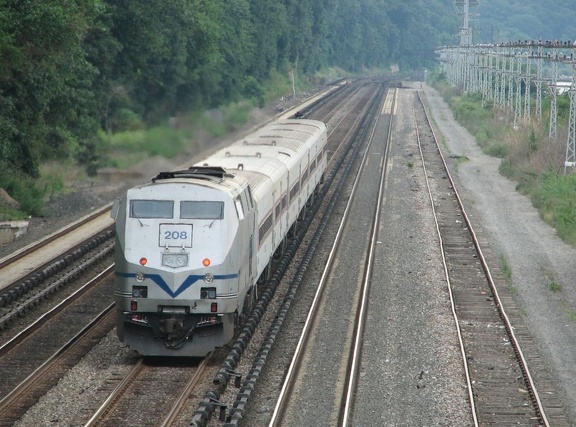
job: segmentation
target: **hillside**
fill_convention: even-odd
[[[535,39],[550,40],[556,39],[563,40],[576,40],[576,3],[571,1],[555,0],[479,0],[480,4],[475,10],[477,14],[474,21],[477,28],[477,36],[474,42],[495,42],[513,40]]]

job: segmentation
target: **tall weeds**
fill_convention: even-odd
[[[483,103],[480,95],[476,94],[467,95],[450,86],[440,76],[433,76],[431,82],[449,104],[454,113],[455,118],[473,135],[484,153],[501,158],[500,173],[517,183],[517,189],[524,194],[528,195],[544,220],[555,228],[559,236],[568,243],[576,246],[576,174],[564,175],[564,166],[567,138],[567,111],[569,106],[564,98],[560,98],[558,104],[558,125],[556,138],[549,139],[548,123],[549,111],[544,110],[540,121],[533,119],[529,122],[520,121],[514,124],[512,115],[487,102]],[[550,103],[543,102],[544,109]]]

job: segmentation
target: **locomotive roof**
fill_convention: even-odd
[[[191,178],[211,180],[216,179],[222,180],[226,177],[231,177],[232,175],[228,174],[224,168],[216,166],[193,166],[185,170],[170,171],[158,173],[151,181],[154,182],[161,180],[179,178]]]
[[[244,145],[233,145],[221,150],[198,164],[207,165],[212,164],[221,166],[223,159],[231,159],[232,163],[226,162],[228,168],[231,168],[230,164],[248,162],[252,159],[270,159],[274,161],[279,161],[286,164],[292,163],[293,159],[299,158],[298,151],[288,147],[270,146],[266,145],[262,146]],[[303,150],[304,145],[300,144]],[[233,169],[238,169],[234,165]]]
[[[283,120],[270,123],[261,128],[253,134],[232,145],[244,144],[243,145],[259,146],[266,145],[290,148],[296,151],[305,144],[315,135],[321,133],[324,126],[322,122],[311,120]]]
[[[251,156],[236,156],[216,157],[207,159],[207,162],[211,160],[218,163],[218,165],[229,170],[234,173],[238,170],[255,171],[270,177],[274,177],[275,175],[285,173],[287,166],[286,167],[287,162],[280,159],[262,156],[250,155]]]
[[[231,173],[221,166],[195,166],[183,170],[160,172],[147,183],[134,187],[129,192],[132,190],[140,191],[158,184],[193,184],[228,192],[232,195],[236,194],[244,188],[248,183],[245,177]]]

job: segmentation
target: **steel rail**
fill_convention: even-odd
[[[231,376],[236,374],[234,370],[238,359],[244,350],[246,339],[250,339],[253,330],[259,322],[261,312],[272,298],[280,280],[312,219],[312,214],[317,211],[335,176],[337,171],[344,162],[342,157],[329,173],[320,194],[315,199],[307,215],[294,238],[277,264],[278,266],[259,301],[249,318],[244,329],[240,332],[241,342],[237,341],[232,344],[232,351],[223,363],[213,382],[217,385],[217,388],[206,393],[196,412],[190,425],[197,426],[205,426],[208,422],[216,405],[223,404],[219,400],[226,387]],[[273,327],[271,327],[259,351],[252,369],[246,377],[245,384],[236,395],[236,400],[227,421],[226,426],[236,425],[241,421],[243,412],[263,366],[269,350],[282,323],[286,311],[289,307],[291,297],[297,288],[302,273],[297,273],[295,279],[290,286],[290,290],[283,304],[283,308],[279,310]],[[358,149],[353,137],[347,144],[355,154]],[[314,239],[309,243],[307,253],[303,259],[308,260],[308,253],[315,248]],[[356,128],[360,129],[365,125],[361,124]],[[326,219],[329,214],[324,216],[322,222]],[[369,105],[367,101],[362,105]],[[331,170],[329,165],[327,172]],[[351,167],[346,165],[345,169]],[[334,156],[330,159],[334,161]]]
[[[112,311],[116,304],[112,303],[102,311],[87,325],[73,337],[40,366],[18,385],[6,396],[0,402],[0,414],[8,409],[13,403],[19,399],[45,374],[50,370],[51,366],[64,356],[93,328],[106,319],[107,316],[113,314]],[[39,318],[35,324],[36,324],[43,318]]]
[[[280,421],[292,391],[301,360],[302,354],[309,338],[322,297],[325,288],[328,281],[329,274],[335,258],[349,214],[353,200],[353,196],[357,189],[361,174],[357,174],[345,209],[329,255],[326,261],[326,266],[320,279],[319,284],[309,310],[309,312],[299,339],[296,349],[289,367],[271,419],[269,423],[269,427],[275,427],[279,426]],[[368,154],[368,150],[366,150],[361,161],[361,165],[365,164]]]
[[[37,319],[4,344],[0,346],[0,357],[8,351],[13,348],[34,332],[39,326],[54,317],[84,294],[97,282],[107,275],[112,273],[114,265],[112,264],[92,279],[51,309],[43,314]]]
[[[203,359],[195,373],[184,388],[179,398],[174,403],[168,414],[159,426],[160,427],[167,427],[172,426],[175,422],[177,417],[181,412],[193,391],[200,381],[202,375],[206,370],[214,355],[214,351]]]
[[[385,183],[392,132],[394,114],[392,114],[395,108],[397,95],[397,89],[394,89],[391,108],[385,152],[382,157],[380,166],[381,170],[381,174],[375,211],[373,217],[369,251],[366,263],[364,276],[361,288],[361,298],[358,311],[356,317],[356,322],[354,334],[355,339],[352,349],[352,357],[349,366],[349,371],[348,382],[344,398],[344,405],[341,413],[339,425],[343,427],[348,427],[351,416],[353,407],[354,392],[357,386],[357,379],[362,353],[362,339],[364,334],[368,304],[368,298],[371,286],[376,247],[376,243],[378,239],[379,223],[382,207],[382,203],[384,195]],[[374,134],[379,121],[380,115],[377,116],[370,138],[370,146],[374,139]],[[368,149],[363,160],[363,165],[367,156]]]
[[[62,228],[38,241],[31,244],[23,248],[4,258],[0,259],[0,269],[1,269],[14,262],[22,257],[31,253],[45,246],[68,233],[76,228],[89,222],[111,210],[112,203],[109,203],[102,207],[72,223]],[[102,232],[102,229],[100,232],[95,234],[96,235]]]
[[[467,357],[463,338],[454,298],[453,289],[449,275],[449,270],[444,249],[444,244],[436,211],[428,174],[422,149],[420,134],[417,122],[416,111],[413,109],[418,147],[422,163],[422,167],[431,209],[438,240],[442,262],[452,314],[454,320],[464,372],[471,409],[471,413],[475,427],[479,427],[476,405],[472,387],[472,381],[467,361]],[[446,173],[449,175],[447,168]],[[434,140],[436,141],[435,135]]]
[[[419,93],[418,98],[423,107],[424,113],[445,170],[449,181],[452,187],[463,217],[471,236],[476,250],[495,300],[495,304],[498,310],[500,316],[503,321],[511,343],[515,353],[518,358],[520,367],[524,375],[527,382],[528,389],[544,427],[549,427],[550,423],[546,415],[539,395],[528,366],[528,363],[521,349],[520,344],[510,320],[505,310],[497,288],[478,239],[467,214],[455,183],[450,173],[432,125],[427,111]]]
[[[98,425],[101,421],[102,417],[111,409],[113,404],[124,391],[136,378],[144,368],[143,359],[139,359],[132,369],[116,387],[84,426],[85,427],[92,427]]]

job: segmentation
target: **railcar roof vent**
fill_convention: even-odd
[[[191,178],[211,180],[221,180],[235,176],[227,172],[225,168],[214,166],[209,166],[205,163],[204,166],[193,166],[185,170],[181,170],[165,172],[161,172],[152,178],[152,182],[156,182],[158,180],[181,178]]]
[[[263,139],[266,141],[262,141],[254,140],[252,142],[245,140],[243,141],[243,145],[259,145],[272,146],[276,146],[277,143],[275,138],[282,138],[282,136],[278,135],[261,135],[260,134],[259,139]]]

